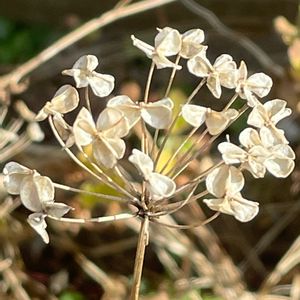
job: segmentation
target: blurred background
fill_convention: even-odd
[[[85,54],[93,54],[99,58],[99,69],[116,77],[115,95],[125,93],[138,98],[144,87],[150,63],[140,51],[132,46],[131,34],[151,44],[157,28],[168,26],[175,28],[182,32],[192,28],[202,28],[205,33],[209,59],[213,60],[219,55],[225,53],[232,55],[235,61],[245,60],[251,73],[263,72],[272,77],[274,84],[268,99],[280,98],[286,100],[293,111],[292,116],[280,123],[295,152],[300,154],[299,116],[300,110],[300,53],[298,0],[181,0],[116,21],[86,36],[62,51],[30,73],[25,89],[14,94],[4,88],[0,95],[9,95],[12,104],[20,98],[36,113],[61,85],[68,83],[72,84],[72,80],[61,75],[62,70],[70,68],[79,57]],[[226,215],[222,215],[208,226],[185,231],[153,226],[151,234],[153,238],[147,250],[142,282],[141,299],[176,299],[180,300],[197,299],[241,299],[236,296],[241,290],[259,293],[273,294],[267,299],[300,299],[300,237],[300,167],[297,162],[293,175],[286,179],[277,179],[267,175],[262,181],[247,177],[246,198],[260,202],[260,213],[252,222],[243,224]],[[0,212],[0,299],[55,299],[64,300],[127,299],[128,291],[132,278],[138,223],[132,222],[122,222],[106,225],[91,225],[82,227],[50,222],[49,229],[51,242],[46,246],[26,223],[28,211],[20,207],[6,214]],[[0,2],[0,74],[6,75],[76,28],[112,9],[118,1],[43,0],[12,0]],[[60,149],[45,121],[41,125],[47,136],[42,144],[34,144],[12,159],[38,170],[58,182],[108,193],[103,186],[92,183],[84,172],[76,167]],[[118,213],[123,210],[118,203],[100,203],[93,198],[59,192],[56,198],[76,208],[78,217]],[[171,96],[180,102],[195,86],[195,78],[185,70],[178,73]],[[183,210],[173,218],[180,223],[188,223],[210,212],[197,204]],[[170,73],[163,70],[154,79],[150,97],[154,98],[164,90]],[[200,161],[191,167],[191,174],[218,155],[216,148],[208,150]],[[228,133],[235,139],[245,126],[245,118],[233,126]],[[208,103],[212,98],[206,90],[196,99]],[[103,102],[93,101],[95,116],[103,107]],[[3,195],[2,207],[7,203]],[[70,121],[75,117],[71,115],[67,117]],[[216,105],[224,106],[223,101]],[[11,109],[10,116],[16,113]]]

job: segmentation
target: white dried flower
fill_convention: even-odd
[[[47,226],[47,224],[45,220],[46,216],[45,214],[39,213],[33,213],[28,216],[27,221],[32,228],[41,236],[44,242],[44,243],[48,244],[49,242],[49,236],[46,230]]]
[[[234,216],[238,220],[242,222],[247,222],[253,219],[257,214],[259,210],[257,202],[250,201],[243,198],[240,193],[244,185],[244,178],[241,172],[236,168],[232,166],[222,165],[214,170],[207,176],[206,180],[206,184],[208,192],[218,198],[214,199],[204,199],[204,201],[211,209]]]
[[[213,65],[209,62],[206,56],[206,51],[203,51],[189,60],[188,60],[187,64],[189,72],[199,77],[207,78],[207,86],[211,92],[216,98],[220,98],[222,91],[221,86],[228,88],[235,88],[236,84],[236,64],[231,56],[226,54],[220,55],[215,61]]]
[[[55,191],[53,183],[49,177],[41,176],[36,170],[32,170],[15,162],[10,162],[5,165],[3,172],[4,176],[3,183],[8,193],[15,195],[19,194],[22,204],[28,209],[33,212],[35,212],[28,217],[28,222],[41,236],[46,244],[50,241],[45,229],[46,227],[45,216],[50,215],[59,218],[69,212],[73,208],[63,203],[55,203],[54,196]]]
[[[206,107],[199,106],[195,105],[187,104],[182,107],[182,115],[186,122],[187,122],[194,127],[199,127],[205,122],[209,133],[212,135],[217,135],[224,131],[230,122],[235,119],[238,115],[238,111],[234,109],[228,109],[224,111],[218,112]]]
[[[15,195],[21,194],[20,193],[20,186],[23,179],[28,176],[32,176],[34,172],[34,171],[30,169],[15,162],[10,162],[5,165],[5,166],[3,170],[4,178],[3,182],[6,189],[8,193]]]
[[[155,36],[154,47],[138,39],[133,35],[131,37],[134,46],[135,46],[144,52],[148,58],[152,59],[158,69],[170,67],[172,68],[181,69],[181,66],[179,66],[170,61],[167,57],[172,56],[178,54],[181,49],[181,37],[180,33],[176,30],[169,27],[162,28],[164,29],[159,29],[159,33]]]
[[[70,85],[65,85],[60,88],[57,91],[52,99],[46,103],[42,109],[40,110],[35,119],[38,121],[42,121],[46,119],[49,115],[62,114],[68,113],[69,112],[73,110],[78,106],[79,102],[79,97],[78,93],[76,89]]]
[[[191,29],[182,34],[181,39],[182,39],[182,43],[180,53],[181,56],[186,59],[189,59],[195,56],[201,52],[206,50],[208,46],[201,45],[204,40],[204,34],[203,30],[199,29]]]
[[[244,61],[241,61],[240,66],[237,73],[237,82],[236,91],[242,99],[247,99],[247,104],[251,107],[255,107],[259,103],[256,97],[257,96],[261,98],[269,94],[271,88],[273,84],[272,79],[267,75],[263,73],[256,73],[247,78],[248,74],[247,66]]]
[[[219,143],[218,148],[222,154],[223,160],[228,164],[242,163],[244,168],[248,169],[252,173],[254,177],[264,177],[266,170],[276,177],[287,177],[292,171],[295,165],[294,161],[295,155],[291,147],[285,144],[271,145],[267,134],[265,134],[263,128],[259,133],[252,128],[247,128],[242,131],[239,138],[241,144],[247,149],[245,150],[229,142]]]
[[[4,178],[4,185],[7,191],[11,194],[16,195],[20,194],[20,198],[22,203],[25,207],[33,212],[45,212],[54,211],[58,207],[57,213],[56,211],[55,216],[66,213],[72,208],[62,203],[54,203],[54,186],[50,178],[45,176],[41,176],[36,170],[32,170],[19,164],[15,162],[10,162],[5,165],[3,170]]]
[[[134,126],[141,118],[148,124],[153,127],[157,129],[164,129],[168,127],[172,119],[172,115],[173,103],[171,99],[167,98],[154,102],[146,103],[142,102],[134,103],[129,97],[124,95],[120,95],[113,98],[108,101],[107,106],[113,108],[120,110],[124,115],[127,119],[130,127]]]
[[[152,200],[159,200],[173,195],[176,189],[176,185],[174,181],[168,177],[164,175],[157,173],[153,172],[154,170],[154,166],[153,162],[150,157],[141,151],[137,149],[133,149],[131,154],[128,159],[132,163],[133,163],[143,176],[147,184],[148,190],[150,193]]]
[[[93,92],[97,96],[102,97],[106,97],[111,93],[114,88],[114,84],[115,80],[112,75],[98,73],[95,70],[99,63],[97,57],[93,55],[86,55],[79,58],[75,63],[71,69],[65,70],[61,74],[68,75],[73,77],[76,83],[76,87],[79,88],[90,86]]]
[[[74,139],[73,129],[73,127],[66,123],[66,122],[63,118],[63,116],[59,114],[55,114],[53,118],[54,125],[62,140],[65,141],[65,144],[67,148],[72,147],[75,141]]]
[[[248,117],[247,123],[255,127],[260,128],[266,127],[268,129],[264,129],[264,133],[268,134],[270,140],[273,140],[272,144],[288,144],[288,142],[284,135],[284,131],[277,128],[276,125],[279,121],[288,116],[292,113],[291,109],[286,107],[287,102],[283,100],[278,99],[274,99],[267,102],[263,104],[257,104],[250,113]]]
[[[93,155],[97,162],[108,168],[113,168],[116,164],[118,159],[121,159],[124,155],[126,146],[125,143],[121,138],[127,135],[129,131],[129,127],[127,119],[124,116],[122,112],[113,108],[107,108],[102,111],[99,116],[96,125],[91,114],[86,108],[82,108],[79,113],[73,125],[73,131],[76,145],[80,147],[90,145],[92,146]]]

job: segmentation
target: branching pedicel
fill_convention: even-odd
[[[221,213],[232,215],[241,222],[251,221],[258,213],[258,203],[244,199],[241,192],[245,182],[243,173],[246,169],[255,177],[265,177],[266,170],[276,177],[286,177],[293,171],[295,155],[284,135],[284,132],[276,127],[279,121],[292,113],[287,107],[285,101],[277,99],[262,104],[258,99],[267,95],[271,89],[272,79],[261,72],[248,77],[246,64],[242,61],[238,69],[231,55],[224,54],[218,57],[212,65],[206,56],[207,46],[202,45],[204,34],[201,29],[193,29],[181,34],[176,30],[168,27],[158,30],[153,47],[132,36],[133,44],[141,50],[152,60],[143,100],[135,102],[125,95],[120,95],[110,99],[106,107],[94,122],[89,97],[89,87],[97,97],[107,97],[114,89],[114,77],[96,72],[98,61],[95,56],[87,55],[80,58],[70,70],[62,71],[66,75],[73,76],[78,88],[85,88],[86,107],[81,108],[73,125],[66,124],[63,115],[77,108],[79,101],[78,91],[70,85],[62,86],[52,99],[42,108],[37,117],[39,121],[47,118],[55,136],[61,146],[74,161],[96,179],[115,189],[122,195],[121,197],[93,193],[52,182],[50,178],[42,176],[35,170],[31,170],[14,162],[7,163],[3,171],[5,178],[4,183],[9,193],[19,194],[22,204],[34,213],[28,217],[29,224],[40,234],[45,242],[49,242],[45,219],[50,218],[60,221],[81,223],[90,222],[103,222],[131,218],[142,218],[142,223],[135,268],[132,299],[136,299],[138,294],[144,250],[148,240],[148,225],[150,221],[169,226],[158,220],[162,216],[174,213],[191,202],[203,198],[203,202],[216,213],[206,221],[202,221],[197,225],[202,225],[216,217]],[[54,202],[54,192],[55,188],[90,194],[96,197],[118,201],[128,204],[128,212],[113,216],[105,216],[88,220],[62,217],[72,209],[66,204]],[[209,145],[215,140],[243,113],[251,108],[247,123],[251,126],[242,131],[239,137],[240,145],[234,145],[228,140],[217,145],[223,159],[212,167],[183,185],[176,184],[177,177],[202,153],[196,146],[205,138]],[[176,72],[180,70],[179,59],[187,59],[187,69],[200,80],[179,113],[173,114],[173,102],[169,94]],[[176,122],[181,115],[192,128],[191,133],[184,139],[181,145],[166,163],[161,160],[162,155]],[[222,96],[222,87],[234,90],[233,95],[221,112],[210,108],[190,103],[205,84],[216,99]],[[151,81],[155,69],[168,68],[172,69],[164,98],[153,102],[148,101]],[[126,145],[124,140],[136,125],[142,127],[142,136],[140,149],[134,149],[128,158],[124,157]],[[120,159],[126,159],[135,166],[141,178],[138,183],[131,178],[138,178],[129,174],[120,163]],[[240,109],[233,109],[232,105],[238,97],[246,101]],[[90,164],[85,164],[76,157],[76,151],[81,152]],[[198,139],[191,139],[199,128],[203,129]],[[183,146],[189,140],[193,144],[187,151]],[[206,190],[199,190],[204,179],[206,183]],[[107,169],[114,173],[114,177],[108,175]],[[176,161],[175,166],[171,167],[171,161]],[[189,228],[185,224],[177,228]],[[169,58],[177,55],[173,61]],[[92,150],[87,152],[87,145]]]

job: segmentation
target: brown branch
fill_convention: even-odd
[[[58,40],[49,47],[44,50],[37,55],[8,74],[0,77],[0,89],[10,88],[12,92],[17,92],[22,90],[20,82],[23,78],[41,65],[49,60],[62,51],[91,33],[105,26],[123,18],[130,16],[176,1],[177,0],[144,0],[139,2],[113,9],[103,14],[99,17],[91,20],[87,22],[73,31],[67,34]]]

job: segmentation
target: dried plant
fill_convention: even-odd
[[[44,139],[44,135],[39,125],[35,119],[36,115],[30,111],[24,102],[20,100],[16,101],[13,108],[11,104],[10,94],[6,92],[5,97],[1,98],[0,107],[0,163],[4,163],[9,159],[26,149],[33,142],[40,142]],[[30,298],[22,285],[24,277],[16,261],[20,259],[18,248],[16,245],[16,241],[12,241],[9,236],[20,232],[21,224],[14,218],[10,214],[20,205],[20,201],[14,201],[7,194],[2,183],[2,179],[3,175],[1,173],[0,196],[0,218],[2,223],[1,234],[1,238],[0,265],[1,281],[2,290],[11,290],[16,299],[29,300]],[[13,116],[17,114],[17,118]],[[6,230],[10,233],[5,233]]]
[[[27,219],[29,223],[47,244],[49,240],[46,218],[62,222],[83,223],[94,222],[98,223],[135,218],[141,220],[135,263],[131,299],[138,299],[145,249],[149,241],[149,226],[152,221],[159,225],[185,229],[207,224],[222,213],[231,215],[241,222],[248,222],[256,216],[259,210],[259,203],[245,199],[241,194],[245,182],[243,172],[248,171],[256,178],[264,178],[266,171],[279,178],[287,177],[293,171],[295,155],[284,135],[283,131],[277,128],[277,122],[291,114],[284,100],[275,99],[262,104],[260,98],[267,96],[272,86],[272,79],[261,72],[248,76],[246,64],[242,61],[238,67],[230,55],[222,54],[212,64],[206,56],[207,46],[203,45],[204,33],[201,29],[193,29],[181,34],[175,29],[167,27],[159,29],[152,46],[132,36],[133,44],[145,53],[152,62],[150,68],[143,99],[135,102],[125,95],[115,96],[109,99],[105,108],[94,122],[92,107],[89,96],[90,90],[99,98],[109,96],[114,88],[114,76],[96,72],[98,60],[94,55],[81,56],[71,69],[63,71],[64,75],[73,76],[77,89],[84,88],[85,104],[80,110],[73,125],[67,124],[63,115],[76,109],[79,104],[79,95],[76,89],[69,85],[61,87],[39,112],[35,120],[41,121],[47,118],[54,135],[61,146],[74,162],[86,171],[96,180],[114,189],[118,196],[96,193],[59,184],[33,170],[14,162],[7,163],[3,170],[5,187],[9,193],[20,196],[21,203],[32,212]],[[96,217],[89,219],[63,216],[73,209],[65,203],[55,203],[55,189],[88,194],[98,198],[121,202],[127,206],[127,211],[117,215]],[[229,137],[217,145],[222,158],[211,167],[191,178],[188,167],[195,160],[234,122],[249,109],[251,110],[246,123],[251,126],[243,130],[239,136],[239,145],[232,144]],[[169,95],[176,73],[182,69],[180,62],[183,58],[187,60],[187,70],[197,77],[198,83],[178,112],[174,112],[174,104]],[[184,225],[175,225],[164,221],[170,215],[200,199],[215,213],[211,217],[196,224]],[[233,94],[221,111],[191,103],[205,84],[214,97],[218,99],[222,97],[222,88],[233,89]],[[170,77],[164,96],[160,99],[150,102],[149,97],[152,79],[155,71],[164,68],[171,68]],[[181,137],[182,143],[166,161],[164,154],[167,144],[170,140],[177,122],[181,117],[192,127],[187,136]],[[126,145],[127,137],[138,129],[142,130],[140,145]],[[182,184],[178,179],[184,171],[188,180]],[[243,100],[241,107],[236,102],[239,97]],[[124,163],[127,159],[135,168]],[[132,152],[129,156],[125,155],[127,149]],[[190,147],[184,147],[189,141]]]

